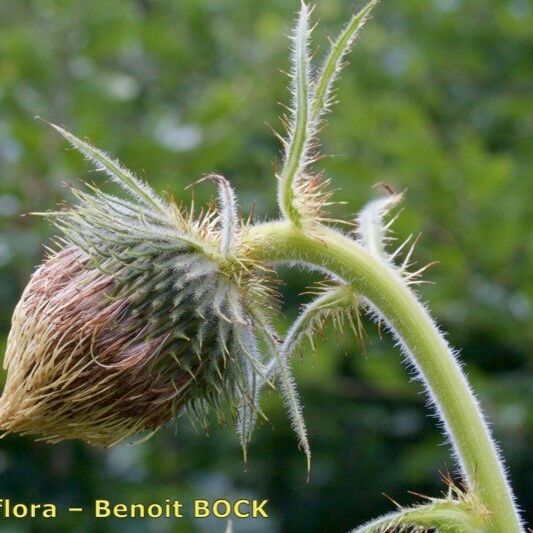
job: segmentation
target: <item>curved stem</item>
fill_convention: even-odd
[[[287,222],[273,222],[250,227],[245,238],[255,247],[258,259],[275,262],[305,262],[334,273],[352,284],[356,290],[367,298],[400,342],[406,354],[420,373],[432,401],[442,421],[470,490],[474,492],[490,514],[486,531],[502,533],[523,532],[514,504],[512,492],[505,475],[501,460],[477,402],[453,353],[427,311],[397,272],[371,255],[355,242],[337,231],[318,225],[308,232]]]

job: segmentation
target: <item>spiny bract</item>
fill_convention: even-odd
[[[235,199],[227,181],[218,175],[209,177],[219,188],[219,206],[196,217],[185,213],[170,200],[162,200],[149,187],[98,150],[56,126],[66,139],[127,190],[132,199],[124,200],[90,187],[88,191],[73,191],[78,201],[74,207],[50,215],[62,233],[58,248],[33,275],[15,311],[4,363],[9,373],[0,405],[0,420],[3,430],[40,435],[51,442],[73,437],[109,446],[141,431],[152,432],[186,408],[203,423],[209,406],[219,407],[223,398],[238,406],[243,440],[247,439],[257,411],[257,377],[267,379],[256,334],[262,327],[253,314],[265,317],[272,302],[267,273],[255,267],[239,243],[240,228]]]

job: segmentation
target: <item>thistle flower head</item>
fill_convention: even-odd
[[[9,373],[0,406],[0,424],[3,430],[40,435],[48,441],[76,438],[109,446],[139,432],[152,432],[186,409],[204,424],[209,407],[218,408],[225,398],[235,405],[246,404],[254,417],[257,409],[256,380],[265,370],[256,335],[261,326],[252,318],[251,307],[268,312],[272,294],[263,271],[256,268],[239,242],[240,226],[235,197],[228,182],[220,176],[209,177],[219,188],[219,205],[196,216],[178,207],[171,199],[165,200],[103,153],[56,126],[72,144],[127,190],[132,199],[117,198],[93,187],[74,191],[78,203],[72,207],[51,215],[62,236],[57,240],[58,248],[34,274],[15,311],[4,363]]]
[[[288,359],[302,337],[308,336],[328,318],[341,325],[346,318],[360,335],[359,299],[345,286],[328,287],[317,298],[317,305],[308,306],[282,343],[271,324],[270,315],[274,301],[268,268],[252,260],[258,255],[243,234],[244,223],[239,219],[236,197],[228,181],[220,175],[206,176],[218,189],[218,204],[196,215],[194,209],[184,210],[170,198],[164,199],[109,156],[59,127],[52,125],[68,142],[128,193],[129,198],[116,197],[92,186],[73,191],[77,201],[73,207],[49,214],[61,233],[55,251],[34,274],[15,311],[4,363],[8,371],[6,387],[0,402],[0,429],[40,435],[50,441],[73,438],[109,445],[140,432],[150,433],[185,410],[204,425],[209,406],[221,417],[220,404],[225,399],[234,407],[240,439],[245,449],[258,414],[261,386],[278,378],[291,420],[309,462],[310,450],[298,394]],[[292,104],[286,123],[287,134],[282,138],[284,157],[279,176],[278,198],[283,216],[296,226],[308,230],[330,220],[325,210],[330,204],[329,182],[310,168],[317,157],[316,138],[321,121],[333,102],[334,83],[346,55],[377,0],[372,0],[356,14],[333,42],[320,70],[313,69],[309,43],[311,9],[303,1],[292,37],[293,48],[291,78]]]

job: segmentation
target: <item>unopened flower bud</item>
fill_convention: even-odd
[[[268,300],[269,291],[237,248],[240,227],[234,195],[227,181],[218,176],[212,178],[219,188],[220,207],[195,217],[156,195],[149,187],[98,150],[58,128],[61,133],[88,157],[95,161],[133,197],[133,201],[114,197],[94,188],[88,192],[74,191],[79,203],[72,208],[51,215],[63,235],[58,251],[50,256],[33,275],[13,315],[4,363],[8,377],[0,403],[0,428],[5,432],[39,435],[46,440],[81,439],[94,444],[112,445],[142,431],[149,434],[185,410],[203,421],[209,407],[218,408],[225,399],[233,405],[245,405],[244,435],[246,440],[257,409],[256,379],[265,369],[256,336],[260,328],[250,312]]]

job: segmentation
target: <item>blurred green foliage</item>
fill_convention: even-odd
[[[437,283],[422,290],[453,345],[462,347],[461,356],[505,455],[517,497],[531,519],[533,496],[531,359],[532,227],[532,117],[533,11],[528,0],[390,0],[381,4],[360,38],[338,90],[339,102],[323,134],[324,159],[318,164],[340,189],[338,215],[351,217],[372,195],[372,185],[382,180],[407,193],[404,212],[396,226],[399,236],[423,232],[417,252],[419,261],[440,260],[425,278]],[[80,178],[103,181],[35,116],[59,123],[114,154],[154,186],[188,202],[191,193],[183,188],[209,170],[225,174],[236,184],[244,212],[254,208],[257,216],[276,215],[273,174],[278,165],[279,147],[268,127],[280,130],[280,102],[287,102],[287,36],[298,1],[196,0],[38,0],[3,0],[0,4],[0,346],[3,352],[12,310],[52,231],[43,220],[20,214],[51,209],[70,195],[63,184]],[[327,330],[315,356],[308,349],[295,364],[314,450],[312,480],[306,484],[304,456],[298,450],[275,393],[264,399],[269,421],[256,432],[246,467],[231,428],[213,428],[208,440],[181,420],[143,445],[104,451],[73,442],[50,446],[9,435],[0,445],[0,497],[21,501],[53,501],[64,508],[104,497],[127,502],[202,497],[268,497],[272,520],[236,522],[235,531],[343,531],[392,507],[382,492],[405,504],[413,501],[407,489],[436,496],[442,488],[438,472],[454,466],[432,417],[428,417],[419,383],[410,383],[397,350],[368,323],[365,357],[352,339],[333,343]],[[2,531],[222,531],[223,521],[106,521],[95,526],[88,517],[63,512],[55,523],[2,522]],[[354,6],[344,0],[320,0],[314,15],[322,21],[314,33],[317,59]],[[302,300],[299,294],[314,278],[308,274],[281,272],[291,291],[285,288],[285,328]],[[196,189],[197,202],[208,200],[208,186]]]

